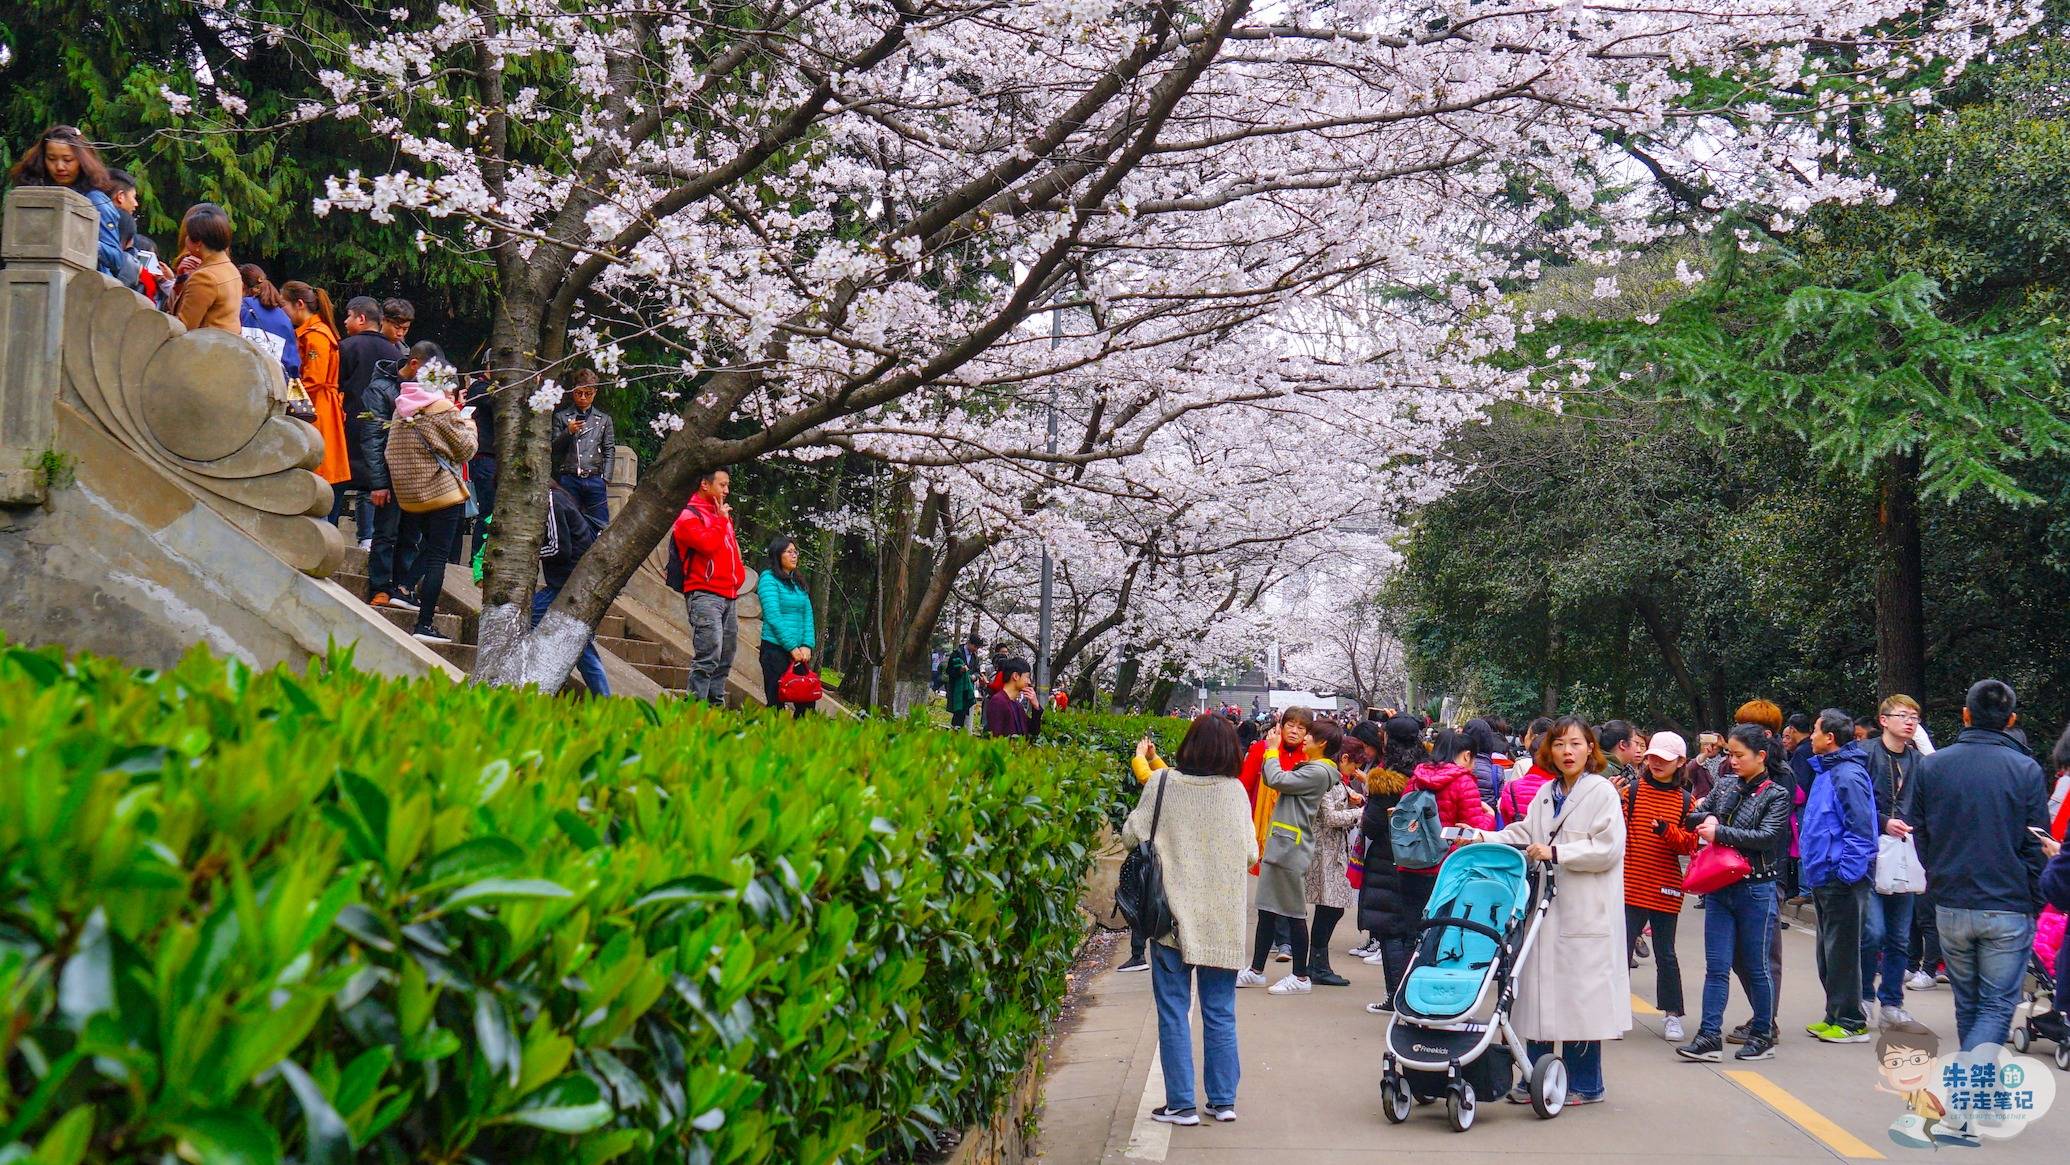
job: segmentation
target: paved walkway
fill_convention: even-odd
[[[1262,988],[1238,991],[1238,1020],[1243,1069],[1236,1123],[1178,1129],[1148,1120],[1163,1093],[1149,975],[1101,972],[1053,1058],[1038,1132],[1042,1160],[1060,1165],[1167,1161],[1176,1165],[1248,1165],[1295,1159],[1303,1165],[1364,1165],[1376,1151],[1418,1153],[1451,1162],[1512,1162],[1523,1152],[1535,1161],[1635,1160],[1828,1162],[1838,1159],[1932,1160],[1933,1153],[1893,1145],[1884,1130],[1904,1110],[1896,1097],[1878,1092],[1873,1045],[1822,1045],[1801,1029],[1822,1011],[1808,911],[1784,936],[1783,1042],[1775,1059],[1748,1066],[1685,1063],[1661,1039],[1650,959],[1633,971],[1636,1029],[1605,1050],[1609,1102],[1538,1121],[1527,1107],[1490,1103],[1465,1134],[1451,1132],[1441,1105],[1419,1108],[1405,1125],[1389,1126],[1380,1114],[1377,1085],[1386,1018],[1363,1011],[1378,994],[1379,970],[1340,953],[1362,936],[1340,932],[1332,962],[1354,985],[1301,997],[1271,997]],[[1987,1142],[1974,1156],[1998,1162],[2060,1162],[2070,1126],[2070,1074],[2056,1074],[2066,1097],[2039,1126],[2008,1142]],[[1954,1048],[1952,994],[1945,986],[1908,994],[1908,1009]],[[1702,914],[1689,911],[1677,942],[1690,1009],[1700,1007]],[[1746,1007],[1735,986],[1726,1024],[1746,1019]]]

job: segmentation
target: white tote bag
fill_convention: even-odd
[[[1874,877],[1875,890],[1882,894],[1918,894],[1926,890],[1926,874],[1917,854],[1915,843],[1910,836],[1900,838],[1885,834],[1879,837]]]

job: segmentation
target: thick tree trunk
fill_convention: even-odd
[[[490,364],[497,379],[498,508],[485,554],[483,607],[478,626],[478,656],[473,678],[481,682],[508,685],[534,684],[547,691],[558,690],[588,638],[588,627],[565,620],[550,620],[528,635],[531,597],[538,580],[538,550],[544,531],[547,492],[552,473],[550,443],[551,414],[528,407],[527,398],[536,382],[540,304],[523,293],[509,293],[491,328]]]
[[[1564,633],[1556,614],[1549,614],[1547,621],[1547,645],[1542,687],[1541,716],[1552,717],[1557,715],[1562,685],[1562,663],[1564,648]]]
[[[1672,629],[1668,626],[1655,598],[1647,593],[1632,591],[1628,597],[1654,641],[1663,661],[1689,703],[1694,723],[1701,723],[1704,715],[1704,693],[1697,683]]]
[[[1097,697],[1095,678],[1098,666],[1104,655],[1089,659],[1070,686],[1068,692],[1070,707],[1077,709],[1090,709]]]
[[[991,535],[976,535],[969,538],[952,540],[941,563],[929,572],[928,581],[918,600],[907,615],[900,650],[909,675],[925,666],[934,629],[961,573],[997,541]]]
[[[815,640],[825,649],[828,639],[828,613],[840,539],[836,531],[829,525],[822,528],[816,539],[815,553],[811,575],[811,595],[815,629]],[[834,461],[833,479],[829,487],[827,503],[829,513],[839,512],[846,476],[844,458]]]
[[[1707,729],[1722,732],[1731,726],[1727,709],[1728,695],[1725,672],[1721,664],[1713,664],[1710,674],[1708,716],[1703,725]]]
[[[1894,455],[1883,460],[1878,476],[1875,539],[1877,557],[1873,587],[1876,625],[1878,687],[1880,699],[1900,692],[1921,699],[1926,691],[1923,595],[1923,560],[1918,492],[1919,456],[1914,453]]]
[[[1140,656],[1132,647],[1124,649],[1118,665],[1111,707],[1118,713],[1127,709],[1140,675]]]
[[[910,553],[914,544],[916,511],[909,473],[893,474],[891,485],[892,526],[889,539],[880,552],[881,573],[879,622],[880,640],[885,646],[881,662],[877,698],[878,706],[896,711],[898,686],[903,676],[903,654],[901,648],[907,621],[908,590],[910,575]]]
[[[1178,684],[1178,678],[1169,676],[1162,676],[1152,683],[1144,711],[1152,715],[1162,715],[1169,704]]]

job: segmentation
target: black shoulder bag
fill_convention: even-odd
[[[1160,862],[1153,846],[1161,814],[1162,797],[1169,780],[1160,773],[1150,835],[1124,858],[1117,885],[1116,905],[1133,929],[1149,940],[1161,939],[1173,932],[1175,923],[1165,889]]]

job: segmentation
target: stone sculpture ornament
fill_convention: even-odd
[[[163,467],[205,497],[211,506],[298,569],[318,578],[332,574],[343,557],[344,543],[339,531],[324,520],[332,503],[332,489],[313,469],[322,461],[321,437],[313,427],[282,412],[279,368],[243,338],[217,329],[190,330],[107,277],[88,270],[73,280],[66,294],[63,363],[66,385],[97,422],[130,449]]]

